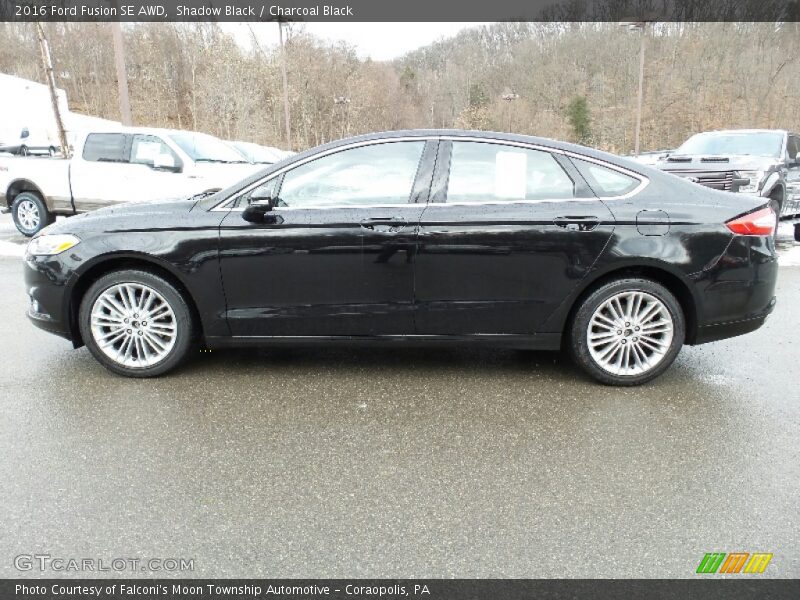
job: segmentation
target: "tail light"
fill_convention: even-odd
[[[777,223],[776,214],[771,208],[766,207],[727,222],[726,225],[733,233],[741,235],[760,236],[774,235]]]

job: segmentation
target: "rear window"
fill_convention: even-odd
[[[127,162],[126,143],[126,136],[123,134],[107,133],[96,133],[88,135],[85,142],[82,156],[84,160],[102,162]]]
[[[640,183],[639,179],[589,161],[573,158],[573,162],[581,174],[597,196],[618,196],[626,194],[634,190]]]

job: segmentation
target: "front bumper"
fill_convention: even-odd
[[[74,336],[70,327],[67,289],[71,274],[57,257],[32,257],[26,256],[24,262],[24,274],[25,286],[29,301],[27,315],[30,321],[37,327],[46,331],[73,341]]]

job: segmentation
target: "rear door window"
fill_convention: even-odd
[[[124,134],[112,133],[94,133],[88,135],[85,142],[82,156],[85,161],[123,163],[128,162],[128,153],[127,149],[129,136]]]
[[[575,184],[550,152],[494,143],[453,141],[447,191],[447,202],[470,203],[558,199],[570,199],[575,197]]]

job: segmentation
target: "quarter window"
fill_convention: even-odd
[[[113,133],[94,133],[88,135],[85,142],[82,155],[84,160],[102,162],[127,162],[126,141],[126,135]]]
[[[599,196],[618,196],[626,194],[634,190],[640,184],[640,180],[636,178],[592,162],[574,158],[572,159],[576,167],[592,189]]]
[[[457,142],[453,143],[446,201],[475,203],[490,201],[510,201],[552,199],[566,199],[574,197],[574,183],[552,155],[548,152],[498,144],[479,142]]]
[[[289,171],[284,176],[280,191],[278,205],[293,207],[319,207],[345,205],[376,205],[408,203],[425,142],[421,141],[381,143],[349,149],[319,158]]]

